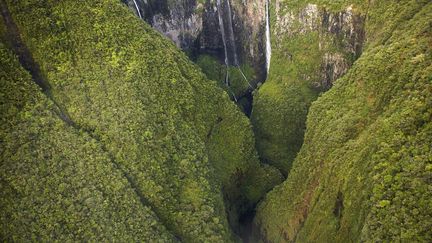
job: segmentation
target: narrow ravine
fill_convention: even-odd
[[[263,7],[260,37],[263,49],[260,55],[262,66],[255,66],[255,73],[265,72],[264,78],[254,77],[258,80],[249,80],[248,76],[243,69],[241,63],[239,56],[238,43],[237,42],[240,37],[236,36],[236,33],[233,19],[236,17],[233,9],[231,0],[216,0],[214,9],[216,18],[216,22],[217,32],[218,36],[211,36],[214,38],[220,38],[221,48],[214,50],[218,59],[223,67],[223,79],[221,82],[234,103],[238,105],[249,119],[253,109],[253,103],[254,93],[265,81],[270,71],[271,57],[272,50],[271,45],[270,18],[270,0],[265,0]],[[253,221],[255,214],[255,206],[240,216],[239,214],[239,227],[233,230],[241,237],[244,242],[249,242],[252,236]],[[236,96],[235,91],[233,88],[236,84],[235,82],[244,82],[246,89],[244,93],[240,96]],[[135,0],[128,6],[135,8],[140,19],[146,20],[150,16],[142,16],[139,2]],[[181,22],[179,29],[183,38],[186,32],[186,22]],[[239,77],[234,77],[233,72],[237,72]],[[169,33],[167,38],[172,38]],[[189,6],[183,6],[185,10]],[[172,18],[178,18],[177,15]],[[152,21],[150,24],[154,24]]]
[[[225,1],[227,7],[228,15],[227,21],[229,32],[229,36],[227,40],[225,29],[225,25],[223,17],[223,11],[221,3],[221,0],[217,0],[219,25],[224,48],[224,62],[227,70],[226,72],[225,83],[230,91],[230,85],[228,69],[230,65],[230,57],[228,56],[227,43],[231,43],[233,50],[233,65],[236,66],[241,75],[249,86],[249,88],[245,95],[241,97],[235,97],[234,93],[231,92],[233,96],[233,101],[237,103],[240,99],[244,99],[248,101],[242,107],[247,117],[250,118],[253,107],[253,93],[258,87],[253,87],[242,70],[239,64],[238,59],[232,20],[231,5],[230,0]],[[260,203],[258,202],[254,207],[243,214],[239,216],[239,228],[234,230],[242,240],[244,243],[253,242],[253,222],[256,212],[256,206]],[[265,17],[264,15],[265,23],[265,59],[266,79],[269,73],[271,61],[271,44],[270,21],[270,13],[269,0],[266,0],[265,5]],[[261,84],[265,82],[264,79]]]

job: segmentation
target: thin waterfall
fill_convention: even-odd
[[[226,73],[225,80],[225,84],[227,87],[227,89],[231,94],[235,102],[238,102],[238,100],[236,96],[233,91],[232,91],[230,87],[229,74],[228,66],[226,66]]]
[[[242,71],[239,65],[238,68],[242,76],[248,84],[249,86],[249,87],[253,89],[253,87],[246,77],[244,73]]]
[[[231,5],[230,0],[226,0],[228,14],[229,16],[228,21],[228,25],[230,38],[230,42],[233,49],[234,65],[235,66],[237,67],[245,81],[248,83],[249,87],[253,89],[253,87],[250,83],[241,69],[240,65],[239,64],[237,53],[237,50],[235,40],[235,35],[234,33],[232,19],[233,17],[231,9]]]
[[[233,16],[231,10],[231,5],[230,0],[226,0],[228,15],[228,23],[229,33],[230,43],[232,46],[233,50],[234,64],[235,66],[239,66],[238,58],[237,54],[237,50],[235,41],[235,37],[233,29],[233,25],[232,20]]]
[[[223,19],[222,14],[221,0],[217,0],[217,7],[219,24],[221,33],[224,50],[225,58],[224,56],[224,61],[227,68],[228,68],[229,63],[228,58],[227,46],[225,36],[225,31]]]
[[[142,17],[140,11],[140,10],[136,1],[137,0],[133,0],[134,3],[138,14],[140,19],[142,19]]]
[[[237,99],[235,95],[229,87],[230,87],[229,74],[229,63],[227,47],[226,39],[225,30],[223,19],[222,12],[221,0],[217,0],[216,5],[217,3],[218,18],[221,35],[224,49],[224,61],[226,69],[225,80],[225,84],[228,88],[229,91],[233,97],[235,101],[236,103],[237,101]]]
[[[228,66],[226,66],[225,82],[225,85],[229,87],[230,85],[229,77],[229,73]]]
[[[267,74],[269,73],[271,58],[272,51],[271,48],[271,40],[270,29],[269,10],[269,1],[271,0],[266,0],[265,10],[266,18],[266,62]]]
[[[230,93],[231,93],[233,97],[235,102],[238,102],[238,100],[235,95],[231,90],[230,88]]]

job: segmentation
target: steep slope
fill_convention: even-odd
[[[21,66],[13,54],[0,43],[0,63],[2,68],[0,72],[1,86],[1,135],[2,153],[0,193],[1,229],[0,240],[5,241],[25,241],[29,240],[50,241],[55,238],[60,241],[69,240],[95,240],[99,241],[116,240],[138,241],[142,238],[165,241],[171,241],[175,238],[168,232],[148,205],[142,202],[132,186],[124,176],[122,172],[100,145],[86,133],[81,132],[70,126],[60,118],[58,107],[41,92],[39,87],[31,80],[31,76]]]
[[[42,131],[35,136],[25,127],[19,128],[13,124],[2,130],[6,137],[16,135],[19,139],[2,140],[2,151],[1,167],[14,166],[20,167],[1,171],[2,187],[9,188],[2,205],[14,216],[19,208],[6,208],[20,198],[12,192],[29,190],[25,184],[16,184],[9,178],[15,178],[28,164],[43,161],[50,167],[43,170],[36,165],[20,178],[39,181],[38,189],[45,187],[44,173],[52,173],[52,166],[72,166],[72,172],[64,172],[61,167],[46,191],[33,191],[28,200],[50,200],[55,206],[40,210],[39,206],[24,202],[26,209],[17,216],[2,219],[2,225],[19,225],[22,218],[32,218],[36,215],[53,215],[50,219],[31,222],[35,230],[19,237],[20,231],[32,228],[12,228],[1,234],[30,239],[45,236],[61,235],[64,239],[97,239],[90,236],[110,237],[111,229],[97,226],[99,231],[89,229],[93,235],[88,235],[79,228],[67,228],[82,216],[77,216],[63,224],[67,210],[75,211],[68,205],[77,205],[73,191],[87,175],[91,175],[87,182],[92,190],[96,190],[93,179],[99,178],[101,188],[119,184],[112,193],[91,200],[101,202],[102,198],[112,198],[123,207],[119,217],[142,210],[144,215],[136,215],[119,228],[119,236],[132,232],[130,237],[152,239],[152,235],[161,234],[161,240],[174,239],[188,241],[228,241],[233,238],[227,222],[227,213],[232,225],[236,224],[240,211],[252,207],[279,179],[278,172],[271,168],[260,166],[254,147],[254,138],[247,118],[229,101],[228,96],[211,82],[174,46],[133,15],[120,1],[104,0],[87,2],[65,1],[32,1],[18,2],[1,0],[1,7],[3,18],[2,37],[14,51],[23,65],[41,87],[53,108],[45,104],[36,108],[45,111],[31,120],[33,113],[26,113],[19,108],[12,116],[30,115],[28,129],[39,126]],[[103,203],[91,207],[102,220],[117,222],[111,208],[98,209]],[[49,118],[53,123],[44,124],[44,114],[53,109],[58,109],[58,117]],[[2,96],[13,95],[18,87],[2,90]],[[66,179],[77,170],[81,179]],[[8,155],[14,153],[17,148],[24,150],[11,159]],[[39,97],[36,91],[29,89],[30,97]],[[107,167],[104,172],[96,171],[102,164]],[[131,200],[131,206],[121,204],[123,200]],[[67,196],[53,198],[44,193]],[[135,202],[131,198],[138,198],[146,204]],[[83,219],[91,221],[91,216],[83,215]],[[34,152],[40,157],[27,158]],[[144,222],[139,222],[139,217],[149,218]],[[30,139],[34,146],[25,146]],[[45,161],[46,154],[54,159]],[[61,126],[71,126],[63,132]],[[74,167],[82,164],[86,170]],[[53,224],[60,224],[59,228],[52,228]],[[2,78],[9,78],[11,71]],[[63,186],[55,189],[55,183]],[[100,220],[94,224],[105,224]],[[9,112],[8,107],[1,114]]]
[[[415,242],[430,242],[432,238],[432,160],[432,52],[432,3],[428,1],[371,1],[366,22],[366,35],[368,40],[363,54],[344,77],[336,81],[333,88],[313,103],[308,116],[306,134],[304,144],[285,182],[271,191],[259,207],[255,221],[258,236],[268,242]]]
[[[301,1],[275,0],[271,6],[272,38],[273,53],[269,75],[265,83],[254,96],[253,112],[251,118],[257,138],[257,149],[263,161],[276,166],[286,175],[288,174],[291,164],[302,145],[308,108],[321,92],[328,90],[334,81],[345,74],[355,59],[361,54],[364,37],[364,14],[368,7],[361,3],[353,4],[354,1]]]

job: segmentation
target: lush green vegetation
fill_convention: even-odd
[[[231,92],[224,84],[226,69],[217,59],[205,55],[199,56],[196,66],[169,41],[153,30],[117,0],[72,1],[0,0],[2,15],[0,24],[0,241],[79,241],[228,242],[241,240],[234,234],[250,230],[250,225],[239,226],[240,217],[249,218],[259,203],[254,223],[256,241],[274,242],[432,242],[432,27],[432,4],[429,0],[381,1],[343,0],[288,0],[280,2],[280,17],[289,12],[296,16],[310,3],[317,3],[319,14],[334,14],[352,5],[354,12],[366,15],[364,52],[360,58],[347,50],[348,42],[344,33],[305,26],[301,18],[296,18],[285,35],[277,36],[275,9],[272,4],[273,56],[269,79],[255,94],[252,122],[258,141],[254,137],[251,124],[238,107],[230,101]],[[322,63],[327,54],[334,54],[353,65],[349,72],[328,91],[321,83]],[[245,95],[249,86],[236,67],[228,67],[232,91],[238,97]],[[254,80],[254,70],[246,64],[241,68],[249,80]],[[266,164],[260,164],[255,144]],[[283,180],[280,171],[288,178],[284,183],[272,188]],[[170,0],[165,5],[175,4]]]
[[[283,11],[287,11],[295,9],[295,10],[299,10],[305,7],[309,4],[315,4],[321,7],[335,12],[344,10],[347,6],[351,5],[355,7],[355,8],[359,10],[366,9],[368,5],[369,0],[283,0],[285,1],[281,1],[280,6],[282,10]]]
[[[281,178],[275,169],[260,165],[255,151],[253,134],[247,119],[229,99],[227,94],[206,78],[174,45],[133,15],[119,0],[101,0],[88,2],[27,0],[18,2],[6,1],[24,43],[28,48],[40,70],[40,74],[51,87],[46,97],[32,85],[28,88],[16,85],[22,81],[30,83],[30,78],[15,61],[2,75],[2,80],[11,84],[2,88],[2,104],[14,97],[21,103],[2,106],[2,147],[1,162],[2,212],[9,212],[2,220],[2,238],[22,240],[93,240],[116,239],[135,241],[141,239],[168,241],[175,238],[186,241],[229,241],[233,239],[227,218],[234,227],[238,214],[252,207]],[[3,51],[2,65],[12,59],[9,52]],[[2,23],[2,39],[11,40]],[[13,73],[22,73],[23,78],[11,79]],[[26,92],[35,103],[29,101],[19,92]],[[58,118],[65,116],[72,121],[66,124]],[[27,108],[21,106],[22,102],[30,104]]]
[[[104,241],[115,240],[138,241],[143,238],[164,241],[172,241],[173,237],[160,222],[149,206],[142,203],[132,187],[98,142],[85,133],[73,129],[59,118],[55,105],[45,96],[31,79],[30,75],[22,68],[13,54],[0,43],[0,64],[2,68],[0,72],[1,88],[1,130],[2,153],[0,193],[0,212],[1,231],[0,238],[4,241],[42,241],[87,240]]]
[[[259,229],[256,235],[272,242],[296,241],[301,242],[430,242],[432,238],[432,179],[432,83],[431,21],[432,17],[432,5],[430,1],[388,1],[371,1],[366,24],[368,41],[363,55],[356,62],[347,75],[337,81],[334,87],[313,103],[308,115],[306,134],[304,144],[294,163],[286,181],[268,194],[264,202],[260,204],[255,222]]]
[[[227,69],[225,65],[221,64],[219,60],[209,55],[200,55],[197,59],[196,63],[206,75],[209,79],[217,81],[220,87],[224,89],[230,95],[232,99],[234,99],[233,94],[237,98],[244,96],[248,92],[257,87],[251,86],[256,84],[256,77],[254,69],[250,66],[246,64],[241,65],[240,68],[232,66],[228,66],[228,74],[230,83],[229,88],[226,84],[226,77]],[[241,72],[246,76],[244,78]]]
[[[325,28],[321,18],[324,10],[333,13],[349,6],[348,1],[280,1],[279,13],[272,7],[272,38],[273,52],[270,72],[266,81],[254,97],[254,103],[252,115],[252,121],[257,139],[257,148],[263,161],[277,167],[287,176],[292,163],[302,145],[306,123],[306,117],[310,106],[320,93],[329,88],[322,84],[323,62],[325,55],[336,55],[340,56],[341,61],[349,65],[355,58],[349,47],[351,39],[346,35],[342,29],[330,32]],[[318,6],[317,19],[307,19],[304,8],[309,4],[324,4]],[[285,15],[288,11],[294,16],[290,25],[284,26],[281,24],[289,20]],[[310,23],[319,21],[311,28]],[[276,19],[283,19],[277,24]],[[344,8],[341,7],[341,2],[344,2]],[[327,6],[331,3],[331,7]]]
[[[253,123],[257,139],[257,148],[263,161],[277,167],[286,175],[291,167],[291,163],[294,159],[303,142],[303,138],[305,126],[305,122],[308,109],[311,103],[317,96],[318,90],[313,88],[313,83],[317,81],[318,77],[318,72],[320,67],[321,53],[318,47],[318,33],[312,33],[307,35],[301,36],[284,41],[284,46],[279,47],[274,53],[272,57],[272,61],[271,72],[265,84],[262,86],[254,97],[253,113],[251,118]],[[308,81],[301,78],[307,75],[311,78]],[[287,55],[291,55],[295,61],[290,61]],[[288,48],[290,48],[290,54],[288,54]]]

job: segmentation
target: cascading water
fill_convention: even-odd
[[[247,83],[249,87],[247,92],[254,90],[254,88],[248,78],[242,70],[237,50],[235,31],[235,14],[231,5],[231,0],[216,0],[217,17],[223,45],[224,53],[225,77],[223,81],[232,98],[237,102],[237,98],[231,87],[231,82],[241,82],[241,80],[232,80],[233,77],[239,77]],[[132,9],[135,8],[136,14],[141,20],[144,17],[140,8],[140,4],[144,3],[144,5],[148,4],[148,0],[141,1],[135,0],[122,0],[129,5]],[[186,27],[186,22],[181,22],[180,29],[182,35],[180,39],[184,39],[184,35]],[[183,9],[187,9],[187,5],[183,5]],[[187,4],[187,1],[182,1],[183,4]],[[239,73],[232,73],[237,72]]]
[[[229,71],[228,69],[229,65],[229,61],[227,47],[226,37],[225,33],[225,29],[223,20],[222,11],[221,0],[217,0],[217,4],[218,18],[220,29],[222,39],[224,50],[224,61],[226,69],[225,80],[225,85],[227,86],[235,101],[237,102],[237,99],[235,95],[229,88],[230,84],[229,79]]]
[[[271,46],[271,40],[270,29],[269,10],[269,1],[271,0],[266,0],[265,10],[266,18],[266,57],[266,61],[267,75],[268,75],[270,67],[271,57],[271,51],[272,53]]]
[[[232,49],[232,57],[233,61],[232,65],[238,68],[241,75],[248,84],[251,89],[253,89],[253,87],[250,83],[240,67],[238,59],[234,32],[232,20],[233,16],[231,10],[231,5],[230,0],[226,0],[225,4],[226,4],[227,13],[228,17],[227,19],[228,35],[228,40],[227,42],[227,34],[225,31],[225,25],[223,15],[223,8],[221,2],[221,0],[217,0],[216,5],[217,3],[218,18],[220,29],[223,44],[224,52],[224,60],[226,68],[225,84],[228,88],[230,87],[229,72],[230,60],[228,54],[228,41],[229,41],[230,48]],[[229,90],[233,97],[237,103],[237,99],[234,93],[230,90]]]
[[[224,55],[225,53],[224,60],[226,66],[228,66],[229,65],[227,47],[225,35],[225,31],[222,14],[221,0],[217,0],[217,6],[218,16],[220,31],[221,33],[224,50]]]
[[[228,22],[229,36],[230,44],[233,50],[233,58],[234,63],[232,63],[236,66],[239,66],[238,58],[237,54],[237,50],[236,46],[234,33],[232,20],[233,16],[231,10],[231,5],[230,0],[226,0],[227,9],[228,13]]]
[[[135,5],[136,10],[140,19],[142,19],[142,15],[141,15],[139,7],[136,1],[137,0],[133,0],[133,1]]]
[[[239,65],[238,68],[242,76],[248,84],[250,88],[254,89],[253,88],[253,87],[246,77],[242,70],[241,69]]]
[[[232,19],[233,17],[231,9],[231,5],[230,0],[226,0],[228,15],[229,16],[228,21],[228,25],[229,31],[230,41],[233,51],[234,67],[235,65],[238,69],[240,73],[246,82],[248,83],[249,87],[253,89],[253,88],[249,81],[246,77],[241,68],[240,67],[237,54],[237,50],[235,40],[235,35],[234,33]]]

